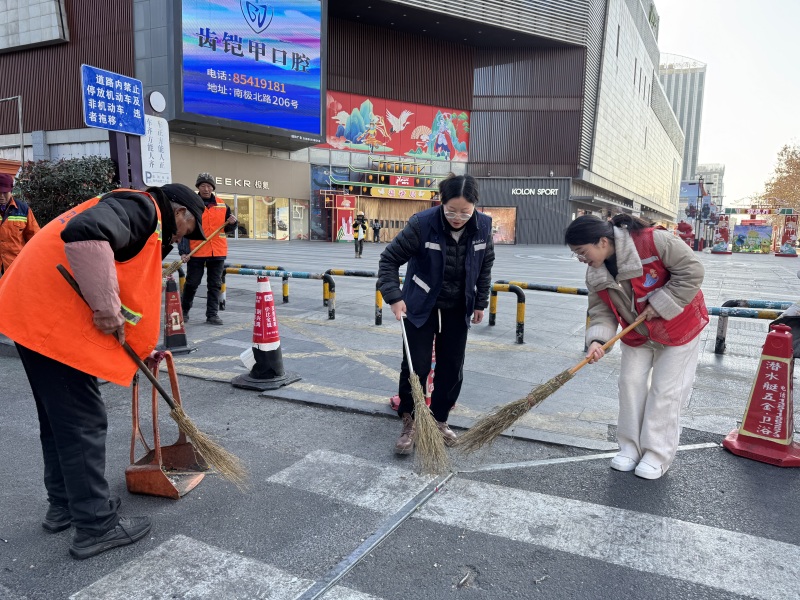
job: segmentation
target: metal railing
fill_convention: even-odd
[[[747,300],[737,299],[725,301],[721,307],[708,307],[709,316],[719,316],[714,350],[715,354],[725,354],[728,323],[728,317],[775,320],[788,308],[795,303],[790,301]]]
[[[322,280],[329,291],[329,300],[327,304],[328,312],[328,318],[331,320],[335,319],[335,281],[332,275],[325,273],[315,273],[291,271],[283,271],[265,270],[245,268],[226,268],[225,273],[235,275],[281,277],[283,281],[283,291],[284,303],[289,302],[289,293],[288,282],[289,278],[298,279],[305,279]]]
[[[496,320],[498,292],[508,292],[516,294],[517,298],[516,325],[516,343],[520,344],[524,344],[524,331],[525,309],[526,296],[523,290],[518,285],[512,284],[504,284],[496,283],[492,285],[490,297],[489,316],[489,326],[495,326]]]

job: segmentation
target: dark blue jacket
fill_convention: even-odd
[[[413,215],[406,226],[387,247],[381,255],[379,271],[380,290],[387,303],[393,304],[401,299],[406,303],[407,317],[413,325],[422,326],[427,320],[435,306],[445,275],[447,245],[456,243],[446,228],[441,207],[435,207]],[[483,310],[487,307],[491,281],[491,269],[494,259],[490,217],[476,211],[475,217],[468,222],[462,235],[467,246],[465,276],[465,319],[468,324],[474,310]],[[399,268],[404,262],[408,264],[402,292],[399,285]]]

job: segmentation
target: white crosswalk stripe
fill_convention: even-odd
[[[684,521],[511,488],[455,478],[415,515],[434,522],[549,548],[555,550],[765,600],[782,600],[797,596],[800,577],[800,547],[786,543]],[[319,450],[272,477],[271,481],[390,515],[417,493],[431,480],[398,468],[383,466],[360,458]]]
[[[291,600],[310,587],[314,582],[297,577],[262,562],[205,544],[197,540],[180,535],[172,538],[151,551],[132,561],[71,596],[69,600],[166,600],[176,598],[188,599],[263,600]],[[326,600],[381,600],[376,598],[338,585],[325,596]]]

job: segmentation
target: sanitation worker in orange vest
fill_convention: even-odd
[[[30,240],[0,281],[0,305],[23,307],[33,316],[21,319],[16,311],[0,311],[0,332],[14,340],[32,390],[38,413],[44,465],[44,479],[49,505],[42,527],[52,533],[75,527],[69,551],[74,558],[82,559],[140,540],[152,527],[149,517],[119,517],[120,498],[110,496],[104,473],[107,417],[97,377],[128,387],[137,367],[119,344],[125,339],[141,358],[149,357],[159,338],[163,259],[181,238],[204,239],[201,223],[203,204],[192,190],[178,183],[142,191],[118,190],[84,202],[51,221]],[[55,267],[61,263],[71,271],[86,300],[81,299]]]
[[[7,270],[22,248],[33,236],[40,229],[31,210],[27,204],[21,201],[15,201],[12,196],[13,180],[12,176],[7,174],[0,174],[0,276]]]
[[[236,217],[232,215],[229,207],[214,195],[215,185],[213,176],[208,173],[200,173],[196,182],[200,197],[205,206],[202,221],[203,230],[210,235],[225,223],[225,228],[215,235],[213,239],[190,258],[186,255],[181,256],[187,264],[187,274],[182,296],[182,309],[185,321],[189,321],[189,314],[197,290],[202,280],[204,270],[207,269],[207,286],[206,323],[213,325],[224,325],[218,314],[220,303],[225,260],[227,256],[227,233],[234,231],[237,221]],[[190,250],[194,250],[201,243],[189,241]]]

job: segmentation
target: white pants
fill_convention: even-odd
[[[690,394],[698,361],[700,334],[691,341],[681,346],[665,346],[651,341],[635,348],[621,343],[621,373],[619,379],[619,400],[620,406],[617,435],[621,455],[637,461],[641,460],[654,467],[661,467],[665,473],[675,457],[680,437],[680,413]]]

